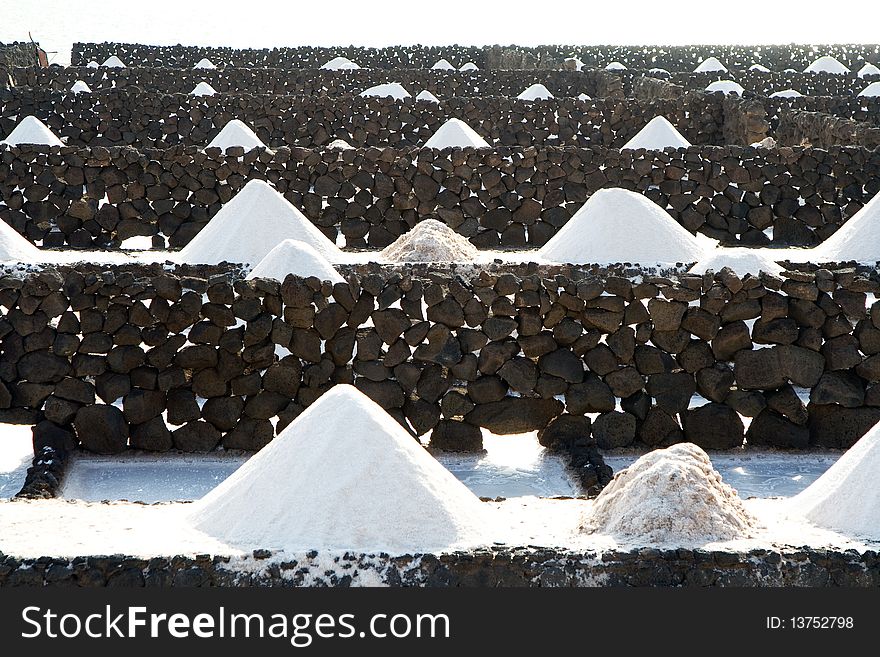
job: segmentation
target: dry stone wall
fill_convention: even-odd
[[[778,142],[783,145],[809,145],[821,148],[828,148],[834,145],[860,145],[872,150],[880,147],[880,126],[817,112],[809,112],[797,110],[781,110],[776,134]]]

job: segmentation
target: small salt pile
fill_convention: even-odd
[[[875,81],[870,84],[863,90],[857,96],[864,97],[875,97],[880,96],[880,81]]]
[[[315,277],[322,281],[327,280],[333,283],[345,282],[343,277],[333,268],[332,264],[310,245],[300,240],[285,239],[268,253],[251,271],[247,276],[248,279],[259,278],[269,278],[281,281],[289,274],[293,274],[303,277]]]
[[[82,80],[78,80],[71,86],[70,91],[75,95],[81,93],[91,93],[92,91],[88,84]]]
[[[667,69],[661,68],[651,68],[648,72],[651,76],[664,78],[672,76],[671,74]]]
[[[826,55],[818,58],[812,63],[804,69],[804,73],[819,73],[842,74],[848,74],[851,70],[834,57]]]
[[[339,262],[342,252],[297,209],[267,183],[259,180],[250,180],[238,194],[225,204],[200,232],[177,254],[178,261],[191,264],[217,264],[224,261],[252,265],[259,263],[272,249],[285,239],[293,239],[306,242],[330,262]]]
[[[772,137],[768,136],[758,142],[751,143],[751,147],[770,149],[776,148],[777,144],[776,140]]]
[[[584,101],[591,101],[592,99],[590,96],[585,93],[582,93],[577,96],[577,100]]]
[[[207,82],[201,81],[194,88],[190,93],[190,95],[195,96],[212,96],[217,94],[217,91],[209,84]]]
[[[409,92],[398,82],[377,85],[369,88],[360,93],[360,97],[390,97],[396,100],[402,100],[410,97]]]
[[[479,70],[478,66],[472,62],[467,62],[459,68],[459,71],[463,72]]]
[[[608,64],[605,68],[605,70],[625,70],[628,68],[620,62],[615,61]]]
[[[756,249],[741,247],[730,248],[721,247],[711,252],[689,269],[689,273],[703,274],[707,271],[719,272],[725,267],[729,268],[740,276],[750,274],[756,275],[761,271],[775,275],[779,274],[784,269],[773,260],[767,249]]]
[[[760,64],[754,64],[749,67],[748,71],[754,71],[764,73],[769,73],[770,69]]]
[[[585,517],[583,527],[586,531],[607,534],[644,545],[691,545],[753,537],[758,522],[744,507],[736,491],[724,482],[705,452],[693,443],[681,443],[665,449],[657,449],[641,457],[625,470],[620,471],[595,500],[592,508]]]
[[[348,142],[342,139],[336,139],[328,144],[327,148],[330,149],[348,150],[353,148]]]
[[[13,262],[22,263],[27,263],[38,262],[40,259],[40,250],[8,224],[0,218],[0,262],[9,263]]]
[[[92,60],[91,62],[90,60],[86,66],[88,68],[99,68],[99,64],[96,61]]]
[[[779,91],[770,94],[769,98],[788,98],[801,97],[804,95],[796,90],[792,89],[787,89]]]
[[[64,146],[64,143],[41,121],[32,115],[26,117],[20,121],[8,136],[0,144],[6,144],[12,146],[16,146],[24,144],[55,146]]]
[[[673,219],[667,212],[641,194],[618,188],[598,190],[539,251],[539,256],[544,260],[561,263],[582,264],[638,263],[648,265],[659,263],[669,264],[698,262],[705,254],[705,242],[690,233]]]
[[[742,95],[744,88],[733,80],[721,80],[710,83],[704,90],[708,92],[720,92],[725,94]]]
[[[438,98],[428,90],[423,90],[415,97],[417,101],[423,101],[435,103],[439,103],[440,102]]]
[[[858,78],[863,78],[869,76],[880,76],[880,69],[875,65],[870,63],[866,63],[857,73]]]
[[[319,69],[336,71],[341,70],[354,70],[362,68],[358,65],[345,57],[337,57],[322,65]]]
[[[694,69],[693,73],[720,72],[727,72],[728,70],[716,57],[709,57],[703,61]]]
[[[247,151],[257,148],[266,148],[266,146],[257,136],[251,128],[241,121],[237,119],[233,119],[227,123],[208,145],[207,148],[217,147],[224,151],[229,148],[241,146]]]
[[[489,143],[485,140],[463,121],[453,118],[445,122],[426,142],[423,147],[439,149],[453,147],[466,148],[464,147],[485,148],[490,148]]]
[[[876,194],[866,205],[843,224],[838,230],[819,245],[804,252],[804,262],[839,262],[854,261],[873,264],[880,260],[880,194]]]
[[[521,100],[530,101],[550,99],[554,98],[553,94],[542,84],[537,83],[530,86],[517,96],[517,99]]]
[[[102,67],[122,68],[126,68],[125,64],[116,56],[114,55],[109,57],[103,62]]]
[[[203,58],[193,66],[194,69],[216,69],[216,67],[211,60],[207,58]]]
[[[469,241],[444,223],[433,219],[428,219],[418,223],[381,252],[381,257],[390,262],[472,262],[478,258],[480,252]]]
[[[350,550],[394,553],[436,551],[484,543],[490,518],[479,499],[451,474],[378,405],[352,386],[339,384],[322,395],[273,440],[216,488],[194,504],[187,516],[194,527],[229,544],[244,548]]]
[[[455,67],[451,63],[445,59],[441,59],[435,63],[431,68],[431,70],[449,70],[454,71]]]
[[[653,119],[622,147],[620,150],[633,149],[661,150],[667,148],[686,148],[692,146],[664,116],[658,116]]]

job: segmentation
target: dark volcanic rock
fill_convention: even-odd
[[[743,442],[744,430],[742,421],[734,410],[725,404],[710,403],[703,406],[689,410],[683,414],[683,420],[685,439],[705,449],[728,449],[741,446]]]
[[[474,452],[483,450],[482,432],[479,427],[465,422],[442,419],[433,429],[430,439],[430,447],[446,451],[463,452]]]
[[[746,440],[749,445],[759,445],[780,448],[789,448],[802,449],[809,446],[810,438],[810,430],[805,426],[800,426],[792,422],[781,415],[769,409],[765,409],[752,421],[746,434]]]
[[[114,406],[104,405],[95,405],[81,408],[77,413],[74,423],[76,434],[82,446],[90,451],[102,454],[113,454],[126,450],[129,434],[128,425],[122,412]]]
[[[611,449],[629,446],[634,442],[636,435],[636,417],[630,413],[626,412],[611,411],[598,416],[592,426],[593,435],[599,448],[604,449]]]
[[[538,431],[538,440],[542,446],[552,449],[569,449],[576,441],[591,442],[591,422],[590,418],[580,415],[563,414],[554,419],[544,428]]]
[[[517,397],[507,397],[499,401],[478,405],[464,417],[466,422],[485,428],[494,433],[505,434],[521,433],[543,428],[555,417],[563,411],[563,404],[555,399],[540,399]]]

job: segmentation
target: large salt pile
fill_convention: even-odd
[[[433,219],[428,219],[418,223],[381,252],[382,259],[392,262],[473,262],[479,255],[479,251],[465,238],[444,223]]]
[[[319,69],[336,71],[341,70],[353,70],[360,69],[360,66],[345,57],[337,57],[322,65]]]
[[[709,57],[703,61],[694,69],[694,73],[719,72],[727,72],[728,70],[716,57]]]
[[[194,65],[194,69],[216,69],[216,67],[211,60],[207,58],[203,58],[198,62]]]
[[[653,119],[622,147],[621,150],[642,148],[650,150],[661,150],[665,148],[687,148],[691,145],[664,116],[658,116]]]
[[[834,57],[826,55],[818,58],[812,63],[804,69],[804,72],[815,73],[848,74],[851,70]]]
[[[467,147],[482,148],[490,148],[489,143],[478,134],[468,125],[464,122],[458,119],[453,118],[445,122],[424,144],[424,148],[430,148],[441,149],[451,147],[456,147],[463,148]]]
[[[793,511],[819,526],[862,537],[880,538],[880,488],[877,484],[877,478],[880,471],[880,425],[875,425],[817,480],[789,502]]]
[[[596,499],[584,522],[584,529],[638,542],[643,545],[689,545],[751,537],[758,523],[745,509],[736,491],[724,482],[705,452],[693,443],[681,443],[668,448],[655,450],[641,457],[625,470],[620,471]]]
[[[254,265],[258,263],[276,246],[285,239],[293,239],[305,242],[311,246],[330,262],[338,262],[342,252],[297,209],[267,183],[259,180],[250,180],[236,196],[232,198],[178,254],[179,262],[195,264],[216,264],[224,261]]]
[[[705,254],[704,243],[685,229],[660,207],[641,194],[618,188],[598,190],[538,252],[542,259],[561,263],[584,264],[603,264],[623,262],[647,264],[664,263],[691,263],[699,261]]]
[[[804,261],[815,262],[839,262],[854,261],[873,264],[880,260],[880,194],[877,194],[860,210],[849,219],[833,234],[818,246],[804,252]]]
[[[869,76],[880,76],[880,69],[875,64],[867,63],[858,71],[857,76],[863,78]]]
[[[415,97],[417,101],[423,101],[435,103],[439,103],[439,99],[433,94],[427,90],[423,90]]]
[[[390,97],[396,100],[400,100],[411,97],[409,93],[399,82],[376,85],[361,92],[359,96],[366,97]]]
[[[880,96],[880,81],[875,81],[870,84],[857,95],[863,97],[875,97]]]
[[[64,146],[64,143],[41,121],[32,115],[26,117],[20,121],[8,136],[0,144],[6,144],[12,146],[17,146],[23,144],[28,144],[54,146]]]
[[[710,83],[704,90],[708,92],[720,92],[727,94],[742,95],[744,88],[733,80],[721,80]]]
[[[450,70],[454,72],[455,68],[447,59],[441,59],[435,63],[431,68],[431,70]]]
[[[257,148],[266,148],[266,146],[258,137],[251,128],[241,121],[237,119],[233,119],[227,123],[208,145],[207,148],[216,147],[224,151],[229,148],[241,146],[247,151]]]
[[[32,262],[36,262],[40,260],[40,250],[20,234],[11,226],[0,218],[0,262],[20,262],[25,263]]]
[[[765,249],[756,249],[741,247],[730,248],[720,247],[708,252],[706,256],[689,269],[690,273],[702,274],[709,270],[719,272],[726,267],[730,269],[740,276],[748,274],[757,275],[760,271],[776,275],[784,269],[774,261],[771,255],[772,251]]]
[[[310,245],[303,241],[291,239],[285,239],[268,253],[253,269],[248,275],[247,279],[258,278],[269,278],[281,281],[289,274],[293,274],[303,277],[315,277],[323,281],[328,280],[334,283],[344,282],[343,277],[333,268],[332,264]]]
[[[102,66],[106,67],[119,68],[124,68],[127,66],[116,56],[114,55],[109,57],[103,62]]]
[[[420,446],[399,424],[374,402],[350,385],[336,385],[310,406],[280,434],[214,490],[194,504],[188,518],[196,528],[230,544],[246,548],[329,549],[394,552],[444,550],[452,547],[483,543],[489,519],[479,499]]]
[[[197,96],[212,96],[217,94],[216,90],[209,84],[207,82],[201,81],[194,88],[190,93],[190,95]]]
[[[70,91],[75,95],[81,93],[91,93],[92,91],[88,84],[82,80],[78,80],[71,86]]]
[[[796,90],[792,89],[787,89],[779,91],[770,94],[769,98],[789,98],[800,97],[804,95]]]
[[[517,96],[517,99],[522,100],[530,101],[550,99],[554,98],[553,94],[542,84],[537,83],[530,86]]]

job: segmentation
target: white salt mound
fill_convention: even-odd
[[[751,146],[758,148],[772,149],[777,147],[777,141],[772,137],[769,136],[760,141],[752,143]]]
[[[800,97],[804,95],[793,89],[786,89],[779,91],[770,94],[769,98],[787,98]]]
[[[809,250],[804,254],[810,262],[833,262],[854,261],[872,264],[880,260],[880,194],[876,194],[868,203],[841,226],[838,230],[819,245]]]
[[[588,95],[584,93],[582,93],[577,96],[578,100],[585,101],[589,101],[593,99]]]
[[[479,256],[479,251],[465,238],[444,223],[433,219],[428,219],[418,223],[410,230],[380,252],[383,259],[392,262],[472,262]]]
[[[106,67],[121,68],[127,67],[116,55],[108,57],[103,63],[102,66]]]
[[[40,261],[40,250],[19,233],[11,226],[0,218],[0,262],[16,262],[27,263]]]
[[[207,148],[216,147],[221,149],[225,152],[227,148],[241,146],[247,151],[257,148],[266,148],[266,145],[261,141],[250,127],[238,119],[233,119],[227,123],[208,145]]]
[[[610,63],[606,65],[605,70],[625,70],[628,68],[621,63],[616,61]]]
[[[858,94],[861,97],[875,97],[880,96],[880,81],[875,81],[870,84],[863,90]]]
[[[749,67],[748,71],[755,71],[765,73],[769,73],[770,69],[762,65],[758,64],[754,64]]]
[[[319,549],[344,549],[372,552],[434,551],[483,542],[489,517],[478,498],[441,465],[377,404],[350,385],[336,385],[310,406],[281,433],[215,489],[193,505],[188,517],[194,527],[230,544],[246,548]]]
[[[332,149],[348,150],[353,148],[348,142],[342,139],[336,139],[328,144],[327,148]]]
[[[817,73],[846,74],[851,70],[835,58],[831,56],[821,56],[803,70],[804,72]]]
[[[663,263],[690,263],[699,261],[705,254],[705,244],[675,221],[667,212],[641,194],[618,188],[598,190],[539,251],[540,258],[553,262],[577,264],[606,264],[622,262],[648,264]]]
[[[757,522],[745,509],[736,491],[724,482],[703,450],[690,442],[650,452],[616,475],[609,485],[600,493],[584,520],[584,530],[607,534],[649,545],[665,544],[687,545],[752,537]]]
[[[694,69],[694,73],[715,72],[727,72],[728,70],[716,57],[709,57],[703,61]]]
[[[622,147],[621,150],[642,148],[650,150],[661,150],[665,148],[687,148],[691,145],[664,116],[658,116],[653,119]]]
[[[92,91],[88,84],[82,80],[78,80],[71,86],[70,91],[75,94],[84,93],[91,93]]]
[[[727,267],[740,276],[750,273],[754,275],[761,271],[776,275],[784,269],[772,259],[772,251],[768,249],[757,249],[742,247],[735,247],[731,248],[719,247],[718,249],[708,252],[706,256],[689,269],[690,273],[702,274],[709,270],[718,272]]]
[[[467,62],[459,68],[459,72],[460,71],[464,72],[469,71],[479,70],[479,67],[475,63],[471,62]]]
[[[859,440],[833,465],[819,478],[789,502],[792,511],[819,526],[852,535],[874,538],[880,537],[880,488],[877,484],[877,477],[880,470],[880,425],[876,425]]]
[[[326,70],[353,70],[360,69],[360,66],[345,57],[337,57],[322,65],[319,69]]]
[[[64,146],[64,143],[41,121],[32,115],[26,117],[20,121],[8,136],[0,144],[6,144],[12,146],[17,146],[23,144],[58,146]]]
[[[423,101],[436,103],[440,102],[438,98],[428,90],[423,90],[415,97],[417,101]]]
[[[400,100],[411,97],[409,93],[399,82],[376,85],[361,92],[359,96],[366,97],[390,97],[396,100]]]
[[[875,64],[867,63],[858,71],[857,76],[863,78],[869,76],[880,75],[880,69]]]
[[[708,92],[720,92],[727,94],[742,95],[744,88],[733,80],[722,80],[710,83],[704,90]]]
[[[453,118],[446,121],[426,142],[423,147],[428,148],[442,149],[452,147],[459,147],[490,148],[489,143],[478,134],[468,125],[464,122],[458,119]]]
[[[289,274],[294,274],[305,278],[313,276],[323,281],[327,280],[333,283],[344,282],[343,277],[333,268],[332,264],[310,245],[303,241],[291,239],[285,239],[275,247],[252,269],[246,278],[269,278],[281,281]]]
[[[201,81],[194,88],[190,93],[190,95],[197,96],[212,96],[217,94],[216,90],[209,84],[207,82]]]
[[[529,101],[541,100],[554,98],[553,95],[543,84],[537,83],[530,86],[517,96],[517,99]]]
[[[649,74],[653,76],[666,77],[670,76],[671,74],[669,71],[663,68],[656,67],[648,70]]]
[[[194,65],[194,69],[216,69],[216,67],[211,60],[207,58],[203,58],[198,62]]]
[[[99,68],[99,64],[96,61],[92,60],[85,66],[88,68]]]
[[[252,265],[256,265],[275,247],[286,238],[306,242],[330,262],[338,262],[342,252],[296,208],[266,182],[258,180],[250,180],[240,192],[221,208],[208,223],[178,254],[178,261],[193,264],[216,264],[224,261]]]
[[[441,59],[435,63],[431,68],[431,70],[455,70],[455,68],[447,59]]]

